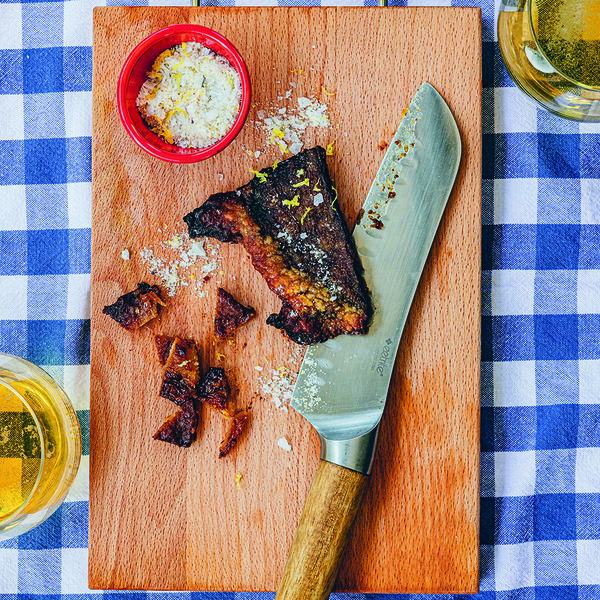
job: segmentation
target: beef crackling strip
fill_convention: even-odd
[[[162,384],[159,396],[168,399],[181,406],[188,401],[193,400],[197,397],[196,390],[200,378],[198,353],[196,345],[193,341],[174,337],[165,365]]]
[[[236,446],[241,435],[245,428],[249,418],[249,413],[247,409],[241,409],[228,419],[227,428],[224,439],[222,441],[219,448],[219,458],[223,458],[225,456]]]
[[[187,400],[183,404],[174,414],[169,416],[154,435],[153,438],[161,441],[168,442],[181,447],[189,448],[196,437],[198,419],[193,400]]]
[[[121,296],[111,305],[105,306],[102,312],[110,317],[123,327],[131,331],[138,329],[159,315],[159,306],[166,306],[165,302],[162,300],[159,287],[155,285],[150,285],[144,282],[140,282],[136,289]]]
[[[209,236],[224,242],[242,243],[252,259],[253,265],[265,279],[269,287],[282,301],[281,311],[268,317],[267,323],[285,331],[291,340],[302,345],[322,342],[341,334],[365,334],[372,311],[368,290],[362,278],[362,268],[351,236],[338,208],[337,195],[327,169],[325,149],[317,146],[261,171],[248,183],[235,191],[213,195],[201,206],[184,217],[191,238]]]
[[[176,339],[175,336],[169,336],[161,334],[156,334],[154,337],[155,345],[157,352],[157,356],[159,361],[161,365],[165,365],[170,354],[174,340]],[[184,339],[184,342],[189,345],[195,344],[194,340],[190,339]]]
[[[238,302],[232,295],[222,288],[220,286],[217,291],[217,301],[215,313],[215,320],[214,324],[216,337],[220,340],[225,340],[237,329],[254,318],[256,314],[255,308],[247,307]]]
[[[234,403],[232,399],[230,386],[224,369],[220,367],[210,367],[197,388],[199,400],[205,403],[211,408],[227,417],[231,417],[235,413]]]
[[[158,358],[161,365],[165,365],[170,353],[175,337],[158,334],[154,336],[155,345],[157,352]]]

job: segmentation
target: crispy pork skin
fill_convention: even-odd
[[[155,285],[150,285],[144,282],[140,282],[136,289],[121,296],[111,305],[105,306],[102,312],[110,317],[127,330],[133,331],[139,328],[158,316],[159,312],[159,307],[166,305],[161,296],[160,288]]]
[[[361,275],[362,269],[351,235],[338,208],[337,193],[329,176],[324,149],[317,146],[261,171],[248,183],[235,191],[213,195],[201,206],[184,217],[191,237],[210,236],[223,242],[242,243],[249,254],[255,267],[265,279],[269,287],[283,301],[280,312],[269,317],[266,322],[285,331],[294,342],[304,344],[322,342],[341,334],[365,334],[372,311],[369,294]]]

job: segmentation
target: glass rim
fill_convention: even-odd
[[[537,6],[539,0],[528,0],[527,7],[529,24],[530,30],[537,48],[547,62],[554,69],[556,73],[571,83],[583,89],[595,92],[600,92],[600,86],[591,86],[580,82],[567,75],[557,68],[553,62],[547,55],[539,41],[538,35],[536,33],[533,21],[532,8],[534,4]]]
[[[13,524],[14,521],[19,518],[32,499],[40,484],[46,455],[43,429],[39,420],[33,409],[28,401],[20,392],[15,389],[0,375],[0,385],[4,387],[17,397],[27,410],[30,416],[33,418],[40,441],[40,461],[35,482],[28,496],[21,504],[17,510],[9,514],[5,518],[0,517],[0,526],[3,527]],[[12,355],[8,355],[4,353],[0,353],[0,355],[8,356],[12,358]]]

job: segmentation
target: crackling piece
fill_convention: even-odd
[[[185,448],[189,447],[195,439],[197,430],[198,420],[198,415],[195,409],[194,400],[187,400],[183,404],[174,414],[169,416],[153,437],[154,439],[170,443]]]
[[[223,458],[225,456],[236,446],[241,435],[244,430],[249,419],[249,413],[247,409],[241,409],[232,416],[228,418],[227,430],[219,449],[219,458]]]
[[[220,286],[217,291],[217,300],[214,325],[216,338],[223,341],[228,338],[235,330],[255,317],[256,313],[255,309],[251,307],[246,307],[239,302],[229,293]]]
[[[172,345],[175,338],[174,336],[169,336],[161,334],[158,334],[154,336],[155,345],[157,352],[158,359],[161,365],[165,365],[171,351]],[[185,339],[186,343],[194,344],[194,341],[190,339]]]
[[[110,317],[127,330],[134,331],[158,316],[160,306],[166,306],[166,303],[162,300],[159,287],[155,285],[150,285],[144,282],[140,282],[136,289],[121,296],[111,305],[105,306],[102,312]]]
[[[220,367],[210,367],[203,379],[198,387],[198,399],[206,404],[211,408],[219,412],[227,417],[231,417],[235,411],[233,402],[231,398],[231,392],[228,380],[224,369]]]
[[[158,334],[154,336],[155,346],[157,351],[158,359],[161,365],[165,365],[171,350],[172,345],[175,337]]]
[[[159,395],[164,398],[168,399],[179,405],[183,405],[185,402],[196,398],[196,387],[200,380],[198,352],[196,345],[192,340],[182,339],[176,336],[172,342],[169,354],[166,360],[163,375],[163,379]]]
[[[369,293],[362,277],[362,267],[351,236],[338,207],[337,194],[329,175],[324,148],[316,146],[259,172],[250,182],[234,191],[212,195],[198,208],[184,216],[191,238],[208,236],[224,242],[242,243],[252,259],[253,266],[260,272],[269,287],[282,301],[281,312],[268,316],[267,323],[283,330],[295,343],[308,344],[322,342],[341,334],[366,334],[372,310]]]

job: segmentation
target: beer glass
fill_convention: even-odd
[[[65,392],[46,372],[32,363],[16,356],[0,353],[0,540],[7,539],[28,531],[50,517],[62,503],[77,473],[81,455],[81,436],[77,416]]]
[[[502,0],[499,12],[497,25],[498,41],[502,58],[509,75],[518,87],[551,113],[570,119],[581,121],[600,121],[600,0]]]

